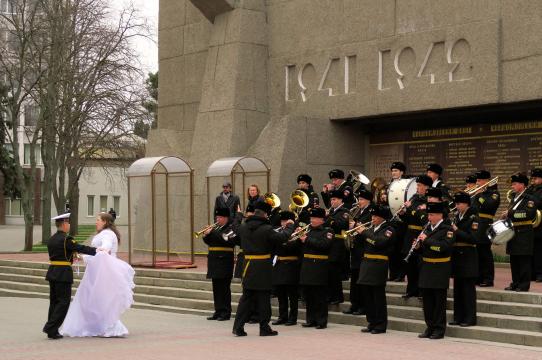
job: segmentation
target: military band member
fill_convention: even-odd
[[[268,217],[271,211],[271,206],[265,202],[255,204],[255,214],[250,217],[239,227],[238,236],[241,240],[241,247],[244,253],[244,260],[242,278],[243,293],[239,301],[232,333],[237,336],[246,336],[247,334],[244,330],[244,325],[249,319],[251,315],[253,304],[257,307],[260,327],[260,336],[273,336],[279,333],[270,328],[269,324],[271,313],[270,297],[272,288],[272,266],[271,252],[280,244],[287,242],[293,230],[293,221],[289,220],[287,225],[283,231],[276,233],[269,222]]]
[[[211,228],[204,232],[203,240],[208,246],[208,253],[207,278],[212,280],[214,311],[213,315],[206,319],[222,321],[229,320],[231,316],[231,283],[234,266],[234,249],[236,242],[236,235],[229,221],[230,217],[229,209],[220,207],[215,210],[214,216],[218,225],[215,229]]]
[[[310,218],[310,226],[308,234],[299,239],[302,245],[303,258],[301,267],[300,278],[300,286],[303,286],[306,305],[306,322],[301,326],[306,327],[315,327],[318,329],[323,329],[327,328],[328,314],[327,296],[328,276],[329,271],[328,267],[329,251],[334,235],[332,230],[324,226],[325,220],[325,210],[321,208],[311,209]]]
[[[540,225],[534,228],[534,240],[533,259],[532,280],[538,282],[542,282],[542,227]],[[534,198],[536,206],[539,211],[542,211],[542,168],[536,168],[531,171],[531,184],[526,192]]]
[[[426,176],[427,175],[433,180],[432,187],[441,189],[443,201],[448,202],[452,200],[449,187],[444,183],[442,177],[443,169],[441,165],[435,163],[427,164],[426,172]]]
[[[394,228],[387,223],[392,215],[389,208],[384,206],[376,206],[372,208],[372,226],[363,232],[363,236],[365,240],[365,246],[363,258],[361,263],[358,284],[362,286],[362,291],[365,301],[367,323],[367,327],[360,330],[365,333],[378,334],[386,332],[387,326],[387,308],[385,287],[388,275],[388,271],[389,255],[392,249],[393,245]]]
[[[351,182],[345,181],[345,176],[344,172],[340,169],[332,169],[328,174],[332,184],[325,184],[321,193],[324,204],[328,210],[331,206],[330,195],[331,191],[335,190],[343,192],[344,206],[348,209],[350,209],[355,201]]]
[[[350,266],[351,270],[350,285],[350,299],[351,305],[349,309],[343,311],[344,314],[361,315],[365,314],[365,308],[360,285],[357,282],[359,275],[360,264],[363,257],[364,241],[365,241],[359,230],[359,235],[353,237],[352,246],[350,252]],[[358,213],[350,224],[349,228],[354,228],[354,227],[371,221],[371,213],[373,194],[367,190],[361,190],[357,193],[359,213]]]
[[[475,235],[477,242],[477,248],[479,263],[479,276],[477,282],[480,287],[492,287],[494,284],[494,278],[495,274],[493,254],[491,250],[491,242],[487,235],[487,231],[493,222],[495,215],[500,204],[500,195],[498,191],[497,185],[483,187],[482,192],[475,194],[472,198],[471,203],[473,208],[478,215]],[[475,173],[477,180],[477,186],[482,186],[488,183],[491,177],[490,171],[481,170]]]
[[[397,217],[396,217],[390,221],[390,225],[395,229],[394,238],[394,245],[390,254],[389,269],[389,281],[403,282],[406,272],[405,263],[401,252],[402,250],[403,241],[407,228],[406,224]],[[390,167],[391,177],[391,181],[387,188],[394,182],[405,178],[406,167],[404,163],[397,161],[392,163]],[[389,203],[384,205],[389,206]]]
[[[391,177],[391,182],[392,182],[403,179],[406,171],[406,165],[401,162],[397,161],[392,163],[390,167]]]
[[[459,192],[454,197],[454,201],[456,205],[456,212],[452,224],[455,235],[455,239],[452,257],[452,275],[454,279],[453,286],[454,305],[453,320],[448,325],[458,325],[463,327],[476,325],[476,290],[475,286],[478,275],[478,258],[476,246],[476,240],[474,236],[477,226],[472,226],[476,219],[476,213],[470,206],[471,199],[470,195],[464,192]]]
[[[280,325],[291,326],[297,324],[299,294],[298,290],[300,266],[300,244],[296,242],[288,242],[277,247],[275,252],[276,258],[273,270],[273,284],[279,305],[279,315],[277,320],[272,323],[274,325]],[[281,227],[278,231],[283,231],[286,227],[289,220],[294,221],[295,217],[294,213],[287,211],[280,212],[281,222]]]
[[[298,189],[306,193],[309,199],[309,203],[306,207],[302,209],[299,215],[299,222],[303,223],[308,224],[310,220],[310,209],[319,207],[319,198],[318,194],[314,190],[312,184],[312,179],[309,175],[305,174],[300,174],[297,178]]]
[[[430,225],[427,228],[419,237],[419,251],[422,257],[420,272],[419,284],[422,294],[423,309],[426,326],[426,330],[418,336],[421,338],[440,339],[444,337],[446,326],[446,313],[447,291],[451,274],[451,257],[454,240],[454,235],[453,230],[449,225],[445,224],[443,216],[444,208],[443,203],[427,203],[427,210]]]
[[[432,181],[430,177],[426,175],[421,175],[416,178],[416,192],[409,201],[405,203],[406,208],[400,215],[402,220],[407,224],[407,228],[403,242],[402,251],[403,259],[409,252],[413,243],[427,222],[426,205],[426,199],[425,195],[428,188],[432,186]],[[411,297],[418,297],[420,294],[418,285],[419,277],[419,266],[420,260],[418,254],[413,253],[406,264],[407,284],[406,293],[402,296],[405,300]]]
[[[441,203],[443,204],[444,212],[443,214],[444,218],[444,222],[448,224],[452,224],[449,218],[450,210],[449,205],[450,203],[444,201],[444,196],[441,188],[433,188],[431,187],[427,189],[426,194],[427,203]]]
[[[533,252],[534,240],[533,221],[536,215],[536,205],[534,197],[526,193],[526,189],[528,185],[528,179],[526,174],[518,173],[511,176],[511,185],[514,197],[505,216],[512,221],[514,232],[514,236],[506,245],[506,252],[510,257],[510,264],[512,276],[512,282],[504,290],[513,291],[529,291],[530,287],[532,256]]]
[[[467,191],[476,187],[477,179],[476,174],[472,174],[474,175],[470,175],[466,176],[465,181],[465,191]]]
[[[49,283],[50,290],[48,319],[43,328],[49,339],[59,339],[63,337],[58,331],[66,316],[70,304],[73,275],[72,264],[77,253],[92,255],[96,255],[96,248],[78,244],[69,234],[70,228],[69,218],[71,213],[67,213],[52,218],[55,222],[58,231],[50,238],[47,244],[50,264],[46,275],[46,279]]]
[[[335,234],[329,250],[329,303],[335,305],[344,302],[344,296],[343,292],[342,281],[347,278],[349,270],[349,253],[345,243],[343,232],[349,229],[349,211],[345,207],[343,203],[343,192],[339,190],[334,190],[329,193],[330,199],[330,205],[329,214],[326,222],[326,226],[331,228]]]

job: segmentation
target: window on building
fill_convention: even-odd
[[[9,154],[12,159],[13,157],[13,146],[10,142],[9,144],[4,144],[4,147]]]
[[[24,144],[24,165],[30,165],[30,144]],[[41,150],[41,146],[37,144],[36,144],[34,150],[35,148],[35,152],[36,164],[38,165],[42,165]]]
[[[4,13],[11,13],[9,14],[15,13],[14,10],[13,6],[14,0],[0,0],[0,11]]]
[[[39,107],[35,105],[26,105],[24,108],[24,118],[25,126],[35,126],[37,125],[40,114]]]
[[[100,211],[102,212],[106,212],[108,211],[107,204],[107,196],[101,195],[100,198]]]
[[[92,218],[95,214],[94,209],[94,195],[87,195],[87,216],[92,216]]]
[[[118,217],[120,217],[120,196],[113,196],[113,209],[115,210],[117,218]]]

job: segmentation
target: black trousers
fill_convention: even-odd
[[[344,302],[344,297],[342,284],[343,272],[343,264],[339,262],[329,262],[328,297],[329,302]]]
[[[214,279],[213,277],[212,282],[214,306],[215,311],[213,315],[221,317],[230,318],[232,309],[231,308],[231,278],[219,279]]]
[[[468,324],[472,325],[476,325],[476,290],[475,286],[477,278],[460,278],[454,278],[453,296],[454,298],[454,307],[453,318],[455,322]]]
[[[422,298],[424,317],[427,329],[427,333],[434,335],[444,335],[446,328],[446,309],[447,289],[430,289],[424,288],[422,290]]]
[[[359,277],[359,269],[351,269],[350,290],[350,295],[351,309],[354,311],[365,312],[365,303],[362,292],[363,292],[361,285],[357,284]]]
[[[234,330],[242,330],[246,322],[248,322],[252,314],[253,307],[256,307],[258,314],[258,318],[260,326],[260,330],[266,330],[270,329],[269,323],[271,316],[271,290],[261,290],[243,289],[243,292],[239,302],[233,327]]]
[[[288,320],[286,321],[296,322],[298,315],[298,304],[299,296],[298,285],[293,284],[291,285],[275,285],[275,293],[276,293],[279,305],[279,319]]]
[[[418,286],[419,278],[420,259],[419,255],[414,253],[410,257],[408,263],[406,263],[407,283],[406,294],[413,296],[419,296],[420,291]]]
[[[328,317],[327,290],[325,286],[304,286],[304,290],[306,306],[306,322],[311,324],[320,325],[327,325]]]
[[[531,268],[532,256],[528,255],[510,255],[510,264],[512,276],[512,283],[509,285],[515,289],[520,289],[526,291],[530,289],[531,272]]]
[[[50,289],[50,302],[48,314],[48,319],[42,331],[50,335],[57,334],[59,328],[62,324],[67,314],[71,298],[71,283],[50,281],[49,283]]]
[[[491,244],[477,244],[477,248],[479,263],[479,274],[478,283],[486,283],[493,284],[495,275],[494,263],[493,254],[491,250]]]
[[[403,257],[399,249],[394,249],[393,253],[390,255],[389,268],[389,278],[390,280],[394,280],[399,278],[403,278],[405,276],[404,263],[403,258],[404,260],[404,255]]]
[[[366,311],[366,316],[369,329],[381,330],[385,331],[387,328],[387,306],[385,289],[385,285],[379,286],[372,286],[362,285],[362,290],[365,301]]]

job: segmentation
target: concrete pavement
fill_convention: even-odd
[[[416,359],[425,358],[446,359],[462,359],[466,358],[496,360],[501,359],[542,359],[542,349],[536,348],[448,338],[439,341],[416,338],[416,334],[391,331],[386,334],[376,335],[361,334],[358,327],[331,324],[327,330],[306,329],[299,327],[275,327],[279,332],[279,336],[271,338],[258,337],[258,325],[247,325],[248,338],[235,338],[231,333],[232,321],[223,322],[207,321],[204,317],[135,309],[131,309],[122,317],[131,334],[122,339],[86,338],[67,338],[55,341],[49,340],[40,332],[46,317],[48,301],[40,299],[12,298],[0,298],[0,325],[0,359],[5,360],[32,360],[68,358],[87,359],[129,359],[133,360],[150,359],[178,360],[188,358],[192,360],[203,359],[237,360],[242,359],[258,360],[283,358],[290,359],[338,359],[342,360],[357,359]]]

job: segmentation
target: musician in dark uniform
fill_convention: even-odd
[[[513,198],[505,216],[512,222],[514,232],[514,236],[506,245],[506,252],[510,257],[510,264],[512,276],[512,281],[505,290],[518,292],[529,291],[530,287],[532,257],[533,253],[534,241],[533,221],[536,216],[536,202],[535,198],[525,192],[528,185],[528,179],[526,174],[518,173],[511,176],[511,185],[513,192]]]
[[[534,240],[533,257],[532,280],[538,282],[542,282],[542,227],[540,225],[534,228]],[[540,211],[542,211],[542,168],[536,168],[531,171],[531,183],[526,192],[535,199],[536,208]]]
[[[69,234],[70,228],[69,218],[71,213],[66,213],[53,218],[57,227],[57,231],[48,241],[47,245],[50,263],[46,276],[50,289],[48,319],[43,328],[49,339],[59,339],[63,337],[58,331],[66,316],[70,304],[73,275],[72,264],[77,253],[92,255],[96,255],[96,248],[78,244]]]
[[[334,190],[330,192],[330,205],[329,214],[326,222],[326,226],[331,228],[334,233],[334,238],[329,251],[329,288],[328,299],[330,304],[335,305],[344,302],[344,297],[342,283],[347,278],[349,270],[349,254],[347,249],[343,232],[348,230],[350,217],[348,209],[346,209],[343,203],[343,192],[338,190]]]
[[[388,275],[389,254],[391,253],[393,245],[394,228],[388,224],[387,220],[389,220],[392,215],[389,208],[385,206],[376,206],[372,208],[372,227],[362,232],[365,240],[364,258],[360,266],[360,272],[358,282],[362,287],[362,291],[366,309],[367,327],[360,330],[365,333],[378,334],[386,332],[387,326],[387,308],[385,287]]]
[[[478,256],[476,246],[476,240],[474,234],[478,225],[472,226],[476,219],[476,212],[470,207],[471,199],[470,195],[464,192],[458,192],[454,197],[456,208],[455,216],[452,223],[452,227],[455,234],[455,239],[452,257],[452,275],[454,279],[453,288],[454,306],[453,320],[448,325],[459,325],[463,327],[476,325],[476,290],[475,286],[478,275]]]
[[[426,197],[427,203],[442,203],[443,205],[444,211],[443,215],[444,219],[444,222],[450,225],[451,225],[451,220],[449,219],[450,209],[449,205],[450,203],[444,201],[444,196],[441,188],[435,188],[431,187],[427,189],[426,193]]]
[[[349,309],[343,311],[344,314],[361,315],[365,314],[365,310],[364,301],[362,296],[361,287],[357,282],[359,275],[359,270],[362,259],[365,239],[363,238],[362,231],[358,231],[357,234],[352,235],[353,240],[350,251],[350,267],[351,271],[350,282],[350,299],[351,305]],[[371,209],[373,206],[372,202],[373,196],[371,192],[367,190],[361,190],[357,192],[358,204],[358,208],[357,213],[351,222],[349,228],[351,229],[362,224],[365,224],[371,221]]]
[[[477,228],[475,234],[479,263],[479,274],[477,282],[480,287],[492,287],[494,284],[494,273],[495,275],[493,254],[491,250],[491,242],[487,235],[487,231],[493,222],[495,215],[500,204],[500,195],[496,184],[492,186],[486,186],[491,177],[490,171],[481,170],[475,173],[477,180],[477,186],[484,186],[481,191],[473,196],[471,202],[473,208],[477,214]]]
[[[465,191],[467,191],[476,187],[477,179],[476,174],[472,174],[474,175],[470,175],[466,176],[465,181]]]
[[[427,164],[426,170],[426,174],[433,180],[432,187],[441,189],[443,201],[447,202],[451,202],[452,198],[451,199],[450,189],[444,182],[442,178],[443,169],[441,165],[435,163]]]
[[[426,175],[421,175],[416,178],[417,191],[410,200],[405,203],[405,208],[400,214],[401,219],[406,223],[407,227],[403,242],[402,251],[403,259],[409,252],[413,243],[422,230],[427,221],[426,206],[426,199],[425,195],[427,190],[432,184],[431,178]],[[410,257],[406,265],[407,283],[406,293],[402,296],[405,300],[411,297],[417,297],[420,295],[418,286],[419,276],[419,266],[420,260],[418,254],[414,253]]]
[[[212,280],[214,311],[213,315],[206,319],[222,321],[229,320],[231,316],[231,283],[234,265],[234,249],[236,241],[236,235],[229,222],[230,214],[229,209],[219,207],[214,211],[215,219],[218,224],[215,229],[211,228],[204,232],[203,240],[208,246],[208,253],[207,278]]]
[[[406,171],[406,165],[401,162],[397,161],[392,163],[390,167],[391,177],[391,182],[403,179]]]
[[[328,314],[327,296],[328,276],[329,271],[328,266],[329,251],[334,235],[332,230],[324,226],[325,220],[325,210],[321,208],[311,209],[309,232],[304,236],[300,237],[299,241],[302,245],[301,250],[303,254],[300,276],[300,286],[303,286],[306,305],[306,322],[301,326],[306,327],[314,327],[317,329],[323,329],[327,328]]]
[[[269,323],[271,315],[271,308],[270,299],[272,287],[272,266],[271,252],[280,244],[287,242],[293,230],[293,221],[289,220],[283,231],[276,233],[269,222],[268,217],[271,211],[271,206],[265,202],[255,204],[255,214],[251,216],[239,227],[238,236],[241,240],[241,247],[244,253],[244,261],[242,277],[243,294],[240,298],[233,327],[233,334],[237,336],[246,336],[247,334],[244,330],[244,324],[250,319],[253,303],[257,306],[260,326],[260,336],[273,336],[279,334],[270,328]]]
[[[451,274],[451,256],[453,248],[454,238],[453,229],[448,225],[444,223],[443,215],[444,209],[443,203],[427,203],[427,210],[430,225],[426,229],[418,238],[420,240],[418,250],[422,257],[420,271],[419,284],[422,294],[423,309],[426,326],[426,330],[418,336],[421,338],[440,339],[444,337],[446,326],[446,313],[447,291]]]
[[[272,323],[274,325],[280,325],[291,326],[297,324],[299,294],[298,290],[300,266],[300,244],[297,242],[286,242],[288,243],[278,245],[275,251],[276,260],[273,269],[273,282],[274,290],[278,300],[279,306],[279,315],[277,320]],[[282,232],[286,227],[289,220],[294,221],[295,217],[294,213],[287,211],[280,212],[281,222],[281,227],[277,231]]]
[[[340,169],[333,169],[328,174],[332,184],[325,184],[321,193],[324,204],[328,209],[331,207],[330,194],[332,190],[342,191],[344,200],[344,205],[347,209],[351,208],[355,201],[352,184],[348,181],[345,181],[345,176],[344,172]]]
[[[307,174],[300,174],[297,178],[298,189],[304,192],[308,196],[309,200],[309,204],[304,208],[303,208],[299,214],[299,222],[301,223],[308,224],[310,220],[310,209],[319,207],[319,198],[318,194],[314,190],[312,184],[312,178]]]

